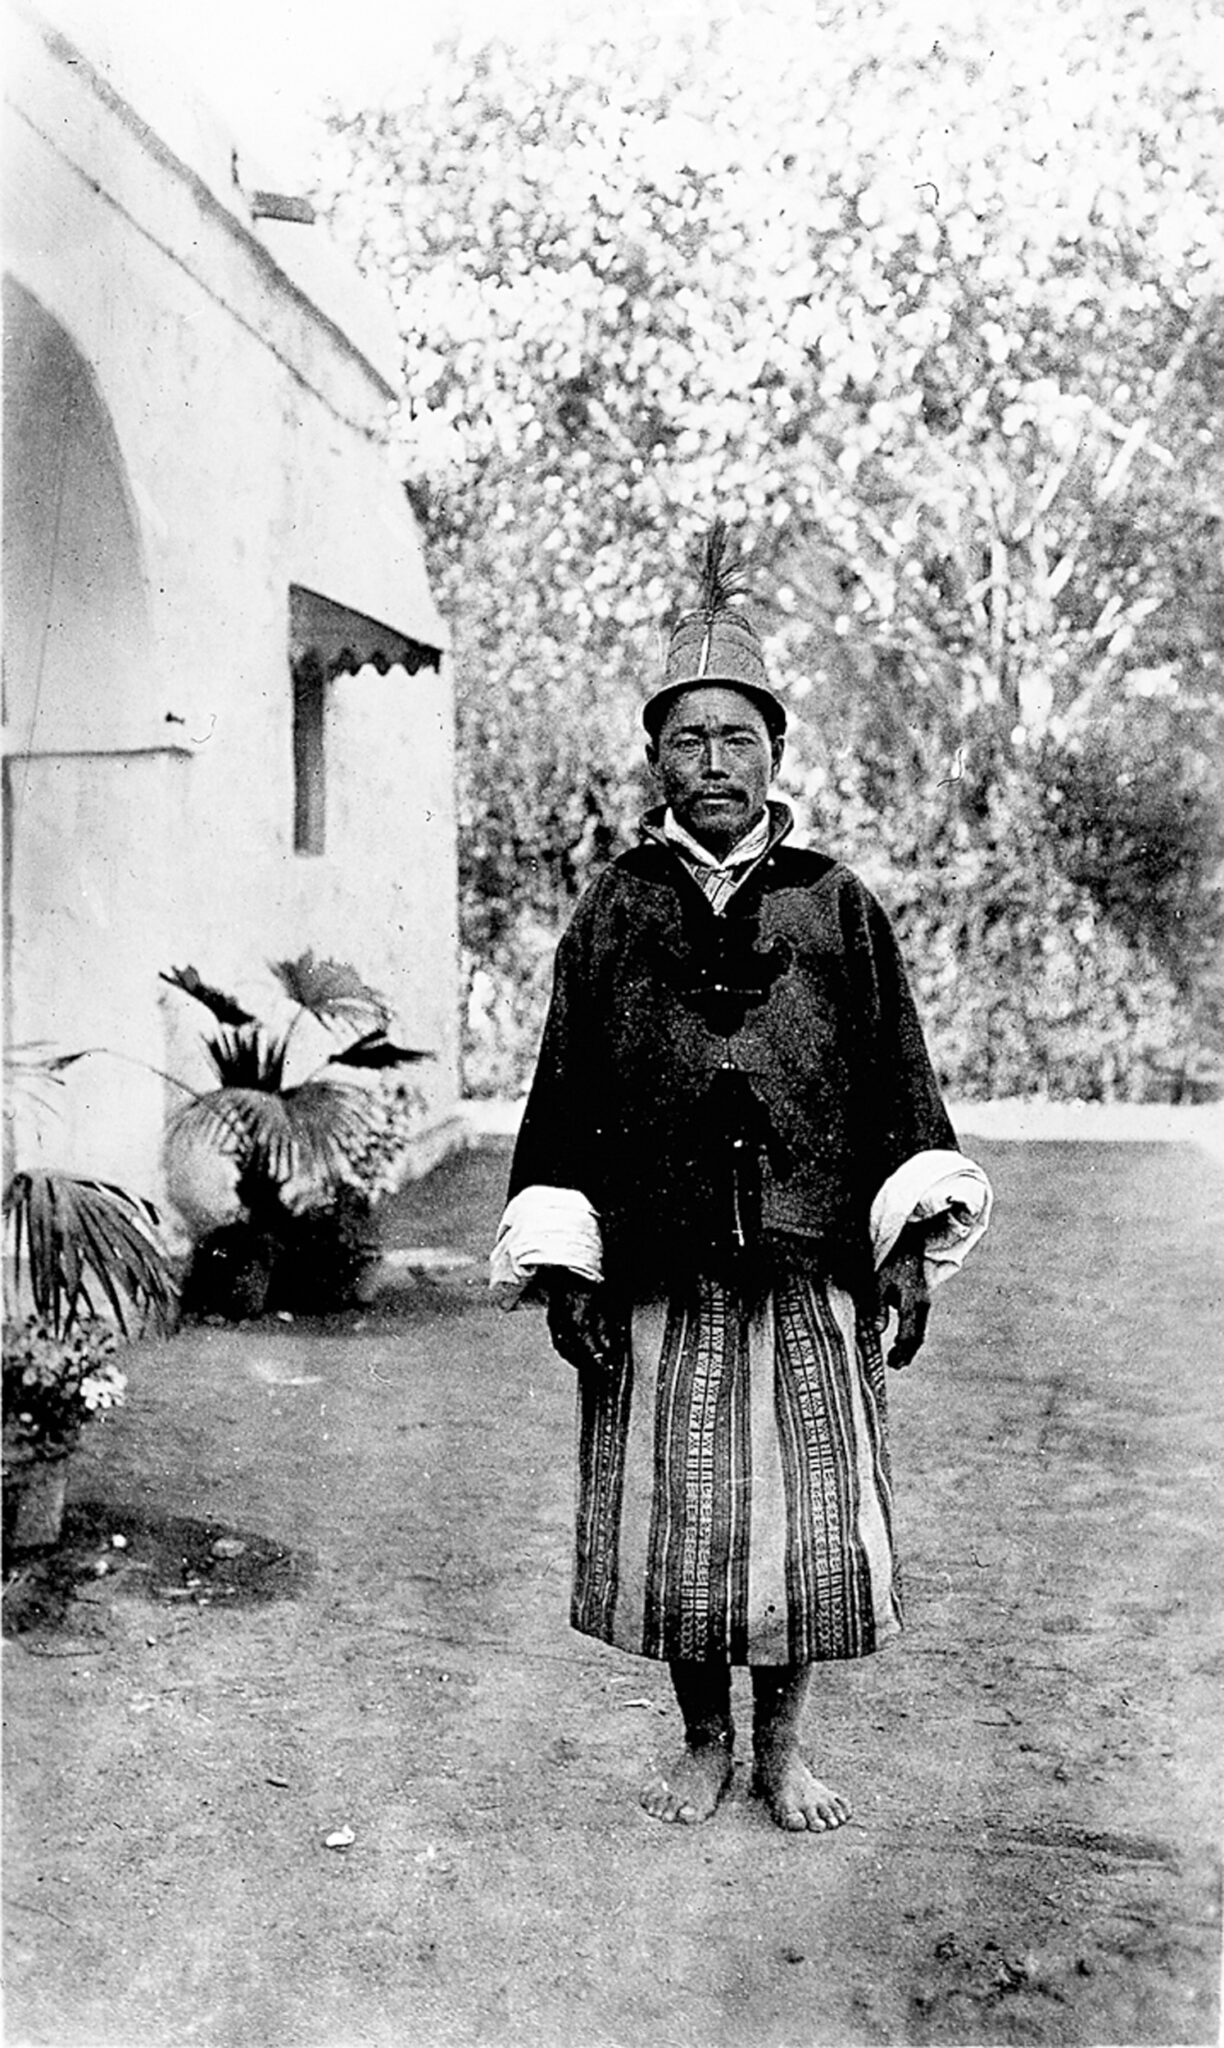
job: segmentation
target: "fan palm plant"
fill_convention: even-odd
[[[427,1059],[429,1053],[396,1045],[386,1036],[391,1014],[385,999],[342,963],[316,960],[309,950],[296,960],[271,963],[271,970],[296,1009],[286,1030],[275,1032],[227,993],[205,983],[192,966],[172,969],[160,977],[192,998],[214,1017],[217,1029],[205,1033],[205,1047],[220,1085],[189,1100],[172,1118],[172,1133],[202,1141],[232,1160],[245,1187],[282,1195],[293,1186],[307,1199],[329,1193],[368,1142],[378,1118],[377,1105],[355,1079],[355,1072],[384,1070]],[[286,1080],[287,1054],[302,1020],[309,1016],[329,1030],[346,1030],[345,1042],[327,1053],[305,1078],[291,1085]]]
[[[272,973],[295,1009],[285,1029],[272,1028],[228,993],[204,982],[194,967],[173,968],[161,977],[206,1010],[214,1021],[203,1042],[219,1085],[191,1098],[172,1117],[170,1147],[202,1150],[229,1164],[243,1223],[204,1241],[199,1250],[243,1265],[242,1306],[247,1312],[263,1304],[271,1271],[290,1247],[299,1212],[331,1211],[339,1237],[352,1236],[355,1262],[362,1264],[360,1216],[351,1190],[357,1168],[381,1128],[386,1108],[360,1077],[429,1059],[431,1053],[398,1045],[387,1036],[391,1015],[387,1001],[344,963],[317,959],[310,949],[296,959],[270,963]],[[288,1055],[297,1032],[308,1017],[339,1040],[298,1081],[287,1080]]]
[[[12,1234],[17,1290],[27,1287],[38,1319],[57,1336],[68,1336],[77,1326],[111,1312],[122,1334],[130,1338],[147,1325],[164,1328],[173,1322],[176,1294],[158,1237],[159,1217],[152,1204],[116,1185],[44,1168],[16,1170],[4,1191],[4,1214]]]
[[[6,1118],[6,1175],[2,1208],[13,1262],[14,1295],[28,1298],[39,1321],[56,1338],[66,1338],[89,1321],[111,1317],[124,1337],[133,1337],[148,1325],[163,1329],[173,1322],[177,1296],[160,1236],[160,1217],[153,1205],[116,1184],[43,1167],[10,1167]],[[6,1072],[12,1097],[26,1095],[44,1107],[48,1092],[64,1085],[64,1073],[87,1054],[80,1052],[53,1054],[43,1044],[13,1047],[6,1056]]]

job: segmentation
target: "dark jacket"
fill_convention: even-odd
[[[868,1230],[871,1201],[888,1175],[917,1151],[955,1146],[891,927],[878,902],[850,871],[825,854],[781,845],[790,814],[775,805],[771,848],[717,916],[674,850],[654,837],[614,861],[585,893],[558,948],[552,1002],[512,1169],[510,1194],[534,1183],[580,1189],[601,1217],[608,1283],[637,1299],[670,1291],[700,1273],[768,1275],[782,1263],[801,1264],[870,1300],[874,1288]]]

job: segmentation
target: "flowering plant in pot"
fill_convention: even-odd
[[[123,1403],[127,1377],[115,1361],[120,1342],[115,1332],[95,1324],[82,1324],[63,1336],[35,1315],[18,1322],[4,1323],[3,1399],[5,1459],[58,1458],[75,1448],[86,1423],[100,1413]]]
[[[378,1165],[412,1104],[402,1085],[392,1095],[378,1085],[395,1070],[432,1057],[428,1052],[398,1045],[387,1035],[392,1016],[386,1000],[345,963],[317,959],[310,949],[296,959],[270,963],[272,973],[293,1008],[287,1025],[276,1029],[223,991],[204,982],[193,967],[174,968],[161,977],[212,1015],[203,1042],[219,1086],[193,1096],[173,1116],[168,1134],[167,1163],[172,1196],[195,1229],[196,1243],[184,1296],[189,1310],[233,1317],[257,1315],[270,1308],[319,1309],[343,1305],[378,1252],[374,1213]],[[225,1169],[224,1207],[210,1218],[188,1185],[202,1162]],[[290,1077],[290,1050],[308,1019],[324,1037],[296,1080]]]

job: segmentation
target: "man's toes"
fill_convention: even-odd
[[[703,1751],[685,1754],[667,1773],[660,1772],[649,1782],[639,1797],[644,1810],[656,1819],[688,1825],[700,1824],[713,1814],[730,1784],[731,1766],[729,1755],[722,1751]]]
[[[815,1787],[803,1803],[807,1826],[817,1831],[835,1829],[843,1825],[850,1818],[850,1810],[846,1800],[822,1787]]]
[[[840,1828],[850,1817],[850,1807],[844,1799],[820,1781],[801,1763],[778,1774],[762,1774],[757,1780],[757,1788],[765,1799],[775,1823],[788,1832],[824,1832]]]
[[[669,1817],[669,1809],[673,1796],[666,1782],[661,1778],[651,1781],[641,1790],[640,1802],[645,1811],[654,1818],[663,1819]]]
[[[640,1802],[643,1808],[651,1817],[664,1821],[691,1825],[698,1817],[691,1803],[671,1787],[665,1779],[659,1778],[650,1782],[640,1793]]]
[[[818,1807],[805,1804],[798,1805],[780,1805],[775,1811],[774,1818],[784,1829],[794,1832],[808,1831],[823,1832],[839,1824],[830,1818]]]

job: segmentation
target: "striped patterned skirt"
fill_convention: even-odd
[[[750,1310],[721,1284],[706,1280],[688,1301],[652,1304],[634,1310],[629,1354],[618,1377],[595,1385],[584,1375],[579,1391],[579,1477],[572,1621],[576,1629],[635,1654],[658,1659],[782,1665],[858,1657],[874,1651],[901,1629],[901,1594],[893,1541],[883,1362],[875,1328],[860,1326],[849,1294],[797,1275]]]

